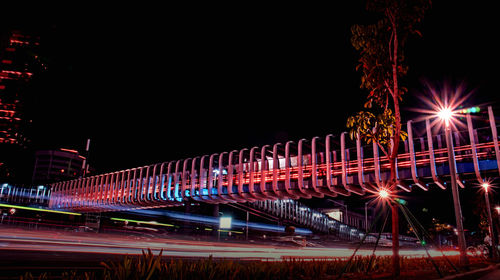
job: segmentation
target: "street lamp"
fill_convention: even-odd
[[[488,182],[484,182],[480,185],[483,187],[486,204],[486,208],[488,217],[489,229],[489,235],[492,241],[492,255],[495,260],[497,255],[496,248],[497,250],[495,239],[493,228],[493,222],[491,213],[491,209],[488,192],[489,192],[490,185]]]
[[[453,118],[454,114],[450,107],[442,107],[437,115],[445,124],[445,135],[447,147],[449,166],[451,181],[451,185],[457,229],[458,242],[460,254],[460,258],[459,261],[462,266],[468,264],[466,249],[466,242],[465,238],[462,218],[462,214],[458,190],[457,183],[457,178],[456,163],[455,158],[452,138],[451,131],[451,127],[450,123]]]
[[[385,199],[389,197],[389,192],[387,190],[383,189],[381,189],[378,194],[380,198]]]

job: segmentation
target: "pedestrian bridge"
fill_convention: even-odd
[[[252,202],[266,200],[345,196],[378,193],[390,176],[390,167],[387,158],[381,155],[377,145],[362,145],[360,141],[352,140],[343,133],[279,143],[160,163],[61,182],[51,184],[50,208],[84,212],[129,210],[133,209],[178,206],[189,200],[212,203]],[[417,187],[425,191],[433,187],[446,189],[450,180],[449,157],[443,131],[431,126],[429,119],[422,121],[407,121],[408,139],[401,144],[397,162],[397,187],[406,193]],[[496,123],[492,108],[488,107],[488,111],[472,116],[468,114],[461,120],[465,125],[452,133],[452,142],[457,173],[457,182],[462,188],[471,182],[477,184],[498,176],[500,171],[500,155]]]

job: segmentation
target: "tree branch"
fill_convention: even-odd
[[[378,146],[384,154],[388,159],[390,158],[389,155],[383,146],[377,141],[376,142]]]

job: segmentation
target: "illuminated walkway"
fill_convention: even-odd
[[[209,203],[251,202],[264,200],[291,199],[358,194],[363,195],[378,192],[390,176],[390,169],[387,158],[381,156],[377,144],[362,146],[360,141],[351,141],[344,132],[337,136],[331,135],[281,143],[202,156],[113,172],[53,184],[49,207],[83,212],[100,211],[109,211],[182,205],[186,201],[192,200]],[[426,120],[419,122],[408,121],[406,128],[409,138],[401,144],[397,164],[398,187],[408,193],[415,187],[428,190],[432,185],[445,190],[449,179],[448,153],[444,136]],[[466,124],[460,131],[453,132],[453,143],[458,175],[457,182],[462,188],[467,180],[477,184],[499,175],[500,159],[497,130],[492,108],[488,107],[487,114],[467,115]]]

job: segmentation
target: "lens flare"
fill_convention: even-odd
[[[389,197],[389,194],[387,190],[383,189],[382,188],[379,192],[379,197],[384,199]]]
[[[420,113],[422,115],[416,120],[432,119],[431,126],[438,130],[444,127],[456,130],[459,128],[464,128],[467,126],[459,120],[464,117],[469,113],[480,112],[474,107],[467,109],[463,109],[468,107],[467,101],[474,91],[467,91],[465,85],[461,84],[455,88],[447,84],[441,87],[436,87],[427,82],[426,84],[425,93],[419,96],[419,100],[423,102],[424,108],[410,108],[409,110]]]
[[[446,126],[448,126],[450,121],[452,118],[454,113],[453,112],[450,108],[442,108],[439,112],[438,110],[437,116],[441,119],[446,123]]]

